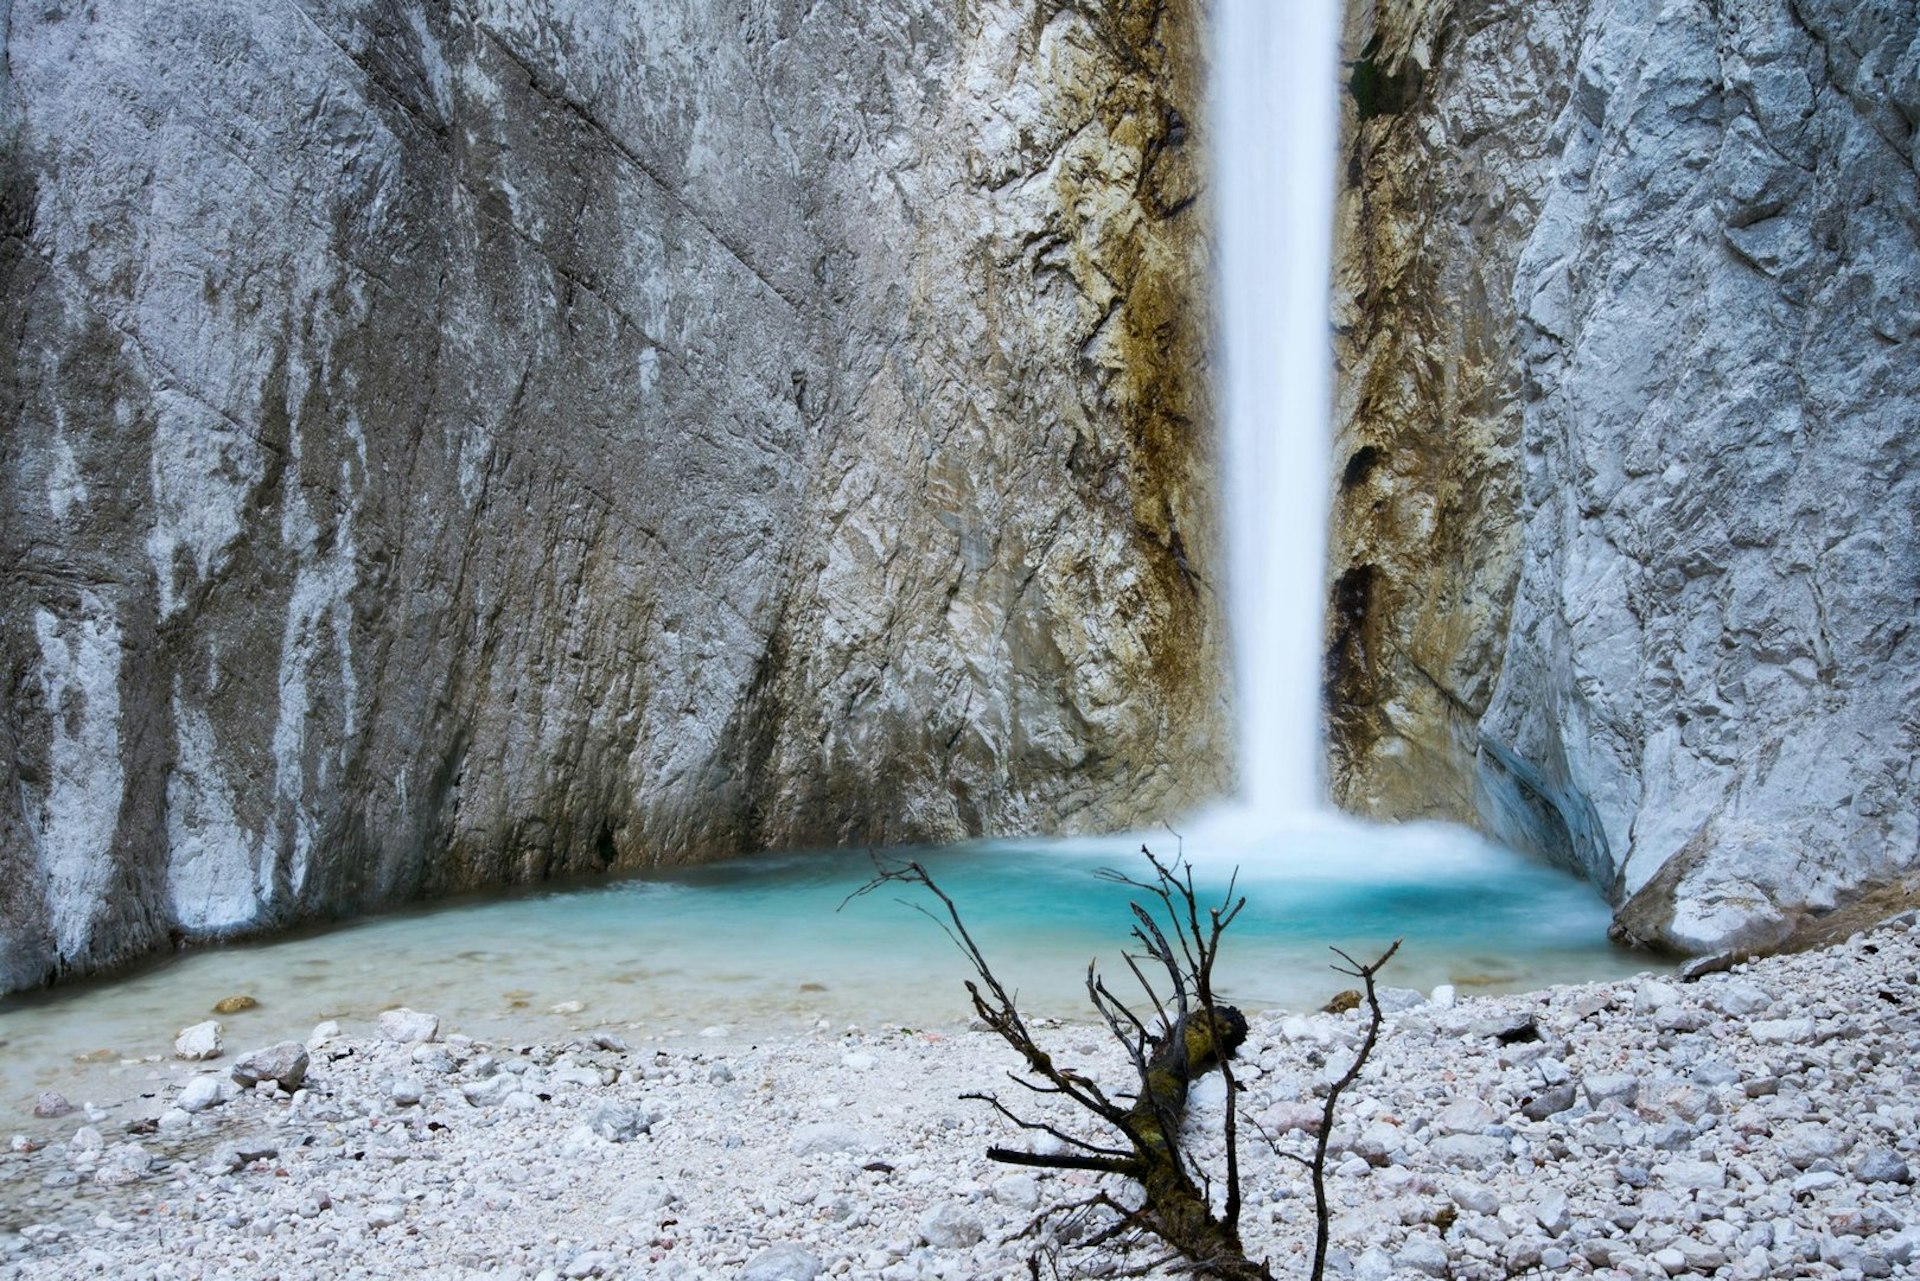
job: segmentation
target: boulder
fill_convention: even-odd
[[[176,1058],[189,1061],[202,1061],[218,1057],[223,1053],[222,1026],[218,1021],[206,1021],[191,1026],[181,1031],[174,1041],[174,1054]]]
[[[264,1082],[272,1081],[281,1089],[290,1092],[296,1090],[304,1083],[309,1064],[309,1055],[304,1045],[297,1041],[286,1041],[243,1055],[232,1067],[230,1075],[235,1083],[250,1089]]]

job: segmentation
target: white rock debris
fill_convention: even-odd
[[[1086,1197],[1092,1176],[995,1166],[984,1150],[1025,1138],[960,1093],[991,1086],[1013,1063],[1004,1045],[978,1030],[847,1032],[764,1042],[700,1039],[634,1047],[607,1031],[562,1044],[483,1044],[458,1034],[418,1047],[349,1029],[317,1056],[299,1089],[227,1093],[212,1076],[100,1108],[101,1121],[42,1118],[0,1158],[0,1197],[12,1214],[0,1241],[0,1272],[33,1281],[93,1273],[160,1281],[263,1275],[711,1278],[974,1278],[1024,1275],[1032,1241],[1018,1235],[1040,1209]],[[1920,1231],[1912,1190],[1920,1140],[1920,930],[1894,922],[1824,952],[1769,959],[1689,982],[1647,978],[1405,1008],[1389,1016],[1378,1054],[1337,1114],[1330,1152],[1334,1276],[1380,1281],[1430,1276],[1489,1281],[1525,1272],[1630,1281],[1682,1276],[1752,1281],[1791,1276],[1840,1280],[1913,1276]],[[1359,1015],[1256,1015],[1241,1059],[1242,1107],[1289,1150],[1304,1151],[1327,1065],[1343,1063],[1364,1030]],[[1244,1144],[1247,1245],[1290,1275],[1311,1245],[1311,1204],[1302,1170],[1253,1141]],[[1092,1028],[1063,1025],[1053,1052],[1120,1081],[1127,1068]],[[1197,1093],[1189,1133],[1195,1152],[1217,1161],[1222,1092]],[[1778,1020],[1803,1020],[1808,1034],[1785,1043],[1753,1033]],[[1724,1012],[1730,996],[1768,1018],[1754,1024]]]

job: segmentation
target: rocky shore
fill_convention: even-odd
[[[975,1029],[820,1028],[814,1036],[757,1043],[721,1033],[671,1044],[628,1043],[617,1029],[585,1030],[566,1044],[479,1043],[425,1015],[393,1010],[375,1028],[318,1027],[308,1042],[151,1066],[137,1098],[72,1105],[53,1096],[0,1160],[0,1276],[166,1278],[353,1277],[464,1278],[1025,1277],[1037,1239],[1022,1234],[1041,1210],[1085,1197],[1093,1176],[1014,1170],[985,1160],[987,1144],[1023,1141],[964,1091],[1001,1088],[1013,1056]],[[1490,999],[1389,990],[1389,1023],[1373,1063],[1343,1105],[1331,1146],[1333,1273],[1360,1281],[1579,1274],[1603,1278],[1909,1277],[1920,1240],[1912,1183],[1920,1158],[1920,936],[1910,915],[1817,953],[1761,960],[1689,981],[1650,977]],[[1364,1027],[1359,1014],[1259,1014],[1239,1067],[1245,1111],[1284,1149],[1307,1151],[1326,1081],[1342,1072]],[[1304,1275],[1314,1222],[1304,1173],[1253,1136],[1244,1146],[1247,1244],[1283,1276]],[[1049,1028],[1055,1055],[1117,1085],[1127,1070],[1093,1027]],[[1217,1077],[1195,1095],[1193,1125],[1216,1130],[1225,1092]]]

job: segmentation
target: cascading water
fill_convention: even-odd
[[[1338,0],[1218,0],[1212,103],[1218,222],[1218,275],[1230,573],[1229,606],[1236,657],[1241,821],[1258,831],[1282,826],[1321,805],[1321,663],[1325,530],[1329,492],[1330,350],[1329,288],[1338,108]]]

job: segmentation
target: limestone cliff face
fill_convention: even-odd
[[[1218,790],[1229,767],[1216,674],[1222,667],[1204,381],[1205,220],[1194,156],[1199,34],[1191,4],[878,3],[301,0],[284,3],[14,5],[0,84],[0,771],[0,990],[109,964],[177,938],[248,931],[423,894],[802,842],[887,841],[1116,824],[1163,814]]]
[[[1552,0],[1524,5],[1441,1],[1357,6],[1348,32],[1356,64],[1340,257],[1342,481],[1332,650],[1341,797],[1352,808],[1394,814],[1432,807],[1579,866],[1613,894],[1632,936],[1693,950],[1779,942],[1809,915],[1916,872],[1920,582],[1920,359],[1920,192],[1912,147],[1920,106],[1920,13],[1894,0],[1753,0],[1709,6],[1634,0]]]

